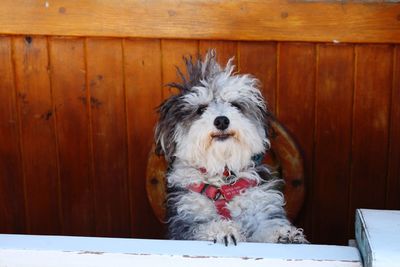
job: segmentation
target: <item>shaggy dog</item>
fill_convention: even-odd
[[[266,105],[258,88],[259,80],[249,75],[239,75],[233,72],[232,58],[223,69],[216,61],[216,54],[214,50],[210,50],[203,61],[184,58],[187,70],[187,77],[178,69],[182,82],[168,85],[179,89],[179,93],[170,97],[159,108],[160,118],[155,130],[156,144],[156,153],[164,155],[168,163],[167,182],[168,191],[167,200],[167,217],[169,229],[169,239],[204,240],[236,245],[239,241],[285,243],[307,243],[302,230],[295,227],[288,221],[284,208],[284,199],[280,189],[283,183],[281,179],[273,178],[266,166],[261,164],[261,159],[270,144],[267,134],[268,116]]]

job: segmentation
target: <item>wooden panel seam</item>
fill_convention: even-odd
[[[385,180],[385,198],[384,202],[386,208],[388,198],[389,172],[390,162],[391,146],[392,140],[391,142],[392,117],[392,113],[393,97],[395,88],[395,75],[394,71],[396,70],[395,66],[396,62],[396,51],[395,47],[392,47],[392,76],[390,94],[389,104],[388,125],[388,129],[387,136],[388,140],[387,144],[386,153],[387,161],[386,159]]]
[[[91,94],[89,78],[88,73],[88,67],[87,50],[88,52],[87,43],[87,38],[84,38],[83,43],[83,49],[85,73],[86,105],[87,112],[88,132],[87,131],[89,146],[89,156],[90,168],[89,166],[90,183],[91,189],[93,193],[93,218],[95,223],[97,221],[97,214],[96,210],[97,204],[97,199],[95,191],[96,186],[95,177],[94,154],[94,149],[93,134],[92,136],[93,130],[92,121],[91,98]],[[93,227],[94,234],[98,236],[98,230],[97,230],[96,223]]]
[[[354,167],[353,153],[354,141],[354,132],[355,110],[355,98],[356,94],[358,77],[357,78],[358,66],[358,52],[357,45],[354,45],[354,65],[353,70],[354,68],[353,78],[354,76],[353,83],[352,108],[351,127],[351,148],[349,157],[350,159],[350,165],[349,182],[348,195],[349,199],[348,212],[348,219],[352,218],[352,201],[353,203],[352,196],[353,196],[352,191],[354,175],[353,169]],[[353,226],[352,222],[348,221],[348,228],[347,232],[350,233]]]
[[[18,83],[16,65],[15,37],[11,37],[11,45],[12,61],[14,85],[15,96],[16,106],[17,110],[16,110],[18,122],[19,145],[20,153],[22,179],[23,183],[24,204],[25,206],[25,219],[26,231],[28,234],[32,232],[31,229],[31,219],[29,215],[28,208],[28,200],[27,193],[26,170],[25,161],[23,155],[24,152],[22,138],[22,128],[21,109],[20,104],[18,100]]]
[[[393,46],[392,51],[393,49],[392,68],[392,84],[390,102],[389,112],[388,133],[388,138],[387,157],[386,178],[385,180],[386,184],[385,186],[386,190],[385,207],[388,207],[389,203],[389,189],[390,183],[389,185],[390,174],[391,160],[390,158],[392,153],[393,145],[393,139],[395,138],[392,134],[393,121],[392,121],[394,114],[391,114],[394,112],[392,107],[394,104],[393,98],[395,98],[395,90],[397,90],[396,85],[396,77],[397,79],[396,73],[398,66],[397,58],[398,48]]]
[[[56,165],[57,173],[57,179],[58,197],[59,215],[60,227],[61,233],[64,233],[64,225],[62,203],[61,177],[60,168],[60,162],[59,143],[57,131],[57,114],[55,105],[54,101],[53,84],[53,79],[50,71],[48,71],[51,102],[51,103],[54,121],[53,126],[53,132],[55,140]],[[48,69],[52,64],[50,54],[50,48],[51,50],[49,39],[49,37],[46,37],[47,55]]]
[[[315,53],[314,84],[314,121],[313,138],[312,157],[312,161],[311,172],[312,180],[310,184],[309,182],[310,188],[304,193],[307,195],[307,199],[310,204],[310,213],[311,221],[310,225],[313,233],[314,231],[314,220],[315,216],[313,216],[313,212],[315,209],[315,201],[313,197],[313,191],[315,186],[316,168],[315,164],[316,160],[316,152],[317,132],[318,120],[317,116],[318,112],[317,107],[318,109],[317,103],[318,95],[318,87],[319,75],[318,77],[319,69],[319,57],[320,45],[316,43],[315,48]]]
[[[121,49],[122,57],[121,61],[122,67],[121,72],[122,70],[122,82],[124,102],[125,123],[126,153],[126,169],[127,167],[126,173],[125,182],[127,189],[128,198],[129,216],[130,226],[129,224],[131,236],[132,234],[132,223],[133,219],[132,218],[133,214],[132,203],[132,189],[133,191],[130,175],[132,172],[130,164],[130,155],[129,150],[131,146],[129,135],[128,118],[128,113],[127,109],[128,105],[127,100],[128,102],[127,95],[126,81],[125,58],[126,55],[125,50],[125,39],[121,39]]]
[[[280,70],[279,72],[280,66],[281,42],[277,42],[276,47],[276,89],[274,103],[275,101],[275,112],[274,117],[277,118],[279,117],[279,104],[278,106],[279,95],[280,89],[279,91],[280,85]],[[306,196],[306,191],[305,194]]]

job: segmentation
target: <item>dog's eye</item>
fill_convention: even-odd
[[[207,105],[203,105],[199,106],[196,112],[198,115],[202,115],[206,109],[207,107]]]
[[[242,106],[235,102],[232,102],[231,105],[236,108],[240,111],[242,111]]]

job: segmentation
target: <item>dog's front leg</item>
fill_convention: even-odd
[[[237,242],[245,241],[245,236],[241,233],[239,225],[233,221],[224,219],[216,219],[206,223],[204,223],[198,226],[196,230],[194,231],[194,235],[195,239],[199,240],[203,240],[212,241],[215,243],[223,243],[227,246],[231,244],[237,245]]]
[[[223,219],[218,213],[213,201],[203,195],[185,190],[176,190],[168,196],[167,205],[169,229],[169,237],[174,239],[200,240],[217,242],[227,244],[236,244],[241,241],[245,240],[244,235],[241,233],[239,225],[235,222]]]

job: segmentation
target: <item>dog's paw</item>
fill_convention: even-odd
[[[231,221],[222,220],[220,221],[215,221],[199,226],[199,227],[195,234],[195,239],[202,240],[211,241],[215,243],[221,243],[226,245],[224,246],[233,245],[237,245],[238,242],[245,241],[243,234],[241,233],[237,224]]]
[[[277,243],[284,243],[303,244],[308,244],[309,242],[307,241],[303,232],[303,229],[294,227],[293,226],[288,229],[286,228],[287,229],[284,228],[279,231],[279,235],[278,238]]]
[[[217,236],[219,237],[214,238],[213,242],[216,243],[224,243],[226,247],[227,246],[230,244],[234,244],[236,247],[238,240],[237,242],[237,237],[234,237],[236,236],[232,234],[228,236],[228,235],[223,236],[223,239],[222,236]]]

